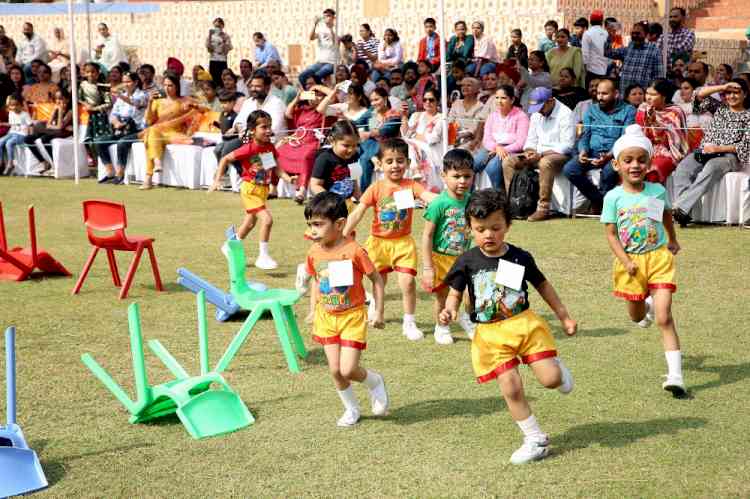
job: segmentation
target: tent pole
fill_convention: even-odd
[[[75,24],[74,17],[73,0],[68,0],[69,34],[70,32],[70,56],[72,107],[73,129],[73,141],[74,147],[73,152],[74,172],[75,184],[78,185],[80,176],[79,171],[79,145],[80,141],[79,132],[78,101],[77,60],[75,37]]]
[[[441,81],[440,85],[441,91],[441,110],[443,115],[442,126],[442,135],[443,155],[448,151],[448,123],[447,119],[448,111],[447,80],[446,55],[446,44],[447,34],[445,28],[445,9],[444,0],[439,0],[439,18],[440,52],[440,75]]]

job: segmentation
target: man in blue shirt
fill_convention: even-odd
[[[257,32],[253,34],[253,38],[255,45],[255,58],[257,67],[262,68],[266,66],[270,60],[274,60],[278,62],[281,67],[283,65],[279,54],[276,48],[272,44],[267,41],[262,33]]]

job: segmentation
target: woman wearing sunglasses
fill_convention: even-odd
[[[416,112],[408,118],[408,106],[402,103],[402,121],[401,130],[403,137],[409,145],[409,153],[411,164],[411,171],[410,176],[421,183],[428,189],[438,190],[442,188],[442,181],[440,177],[443,153],[442,146],[442,132],[444,116],[438,109],[439,95],[436,89],[427,89],[422,100],[424,111]]]

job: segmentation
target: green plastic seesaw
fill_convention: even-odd
[[[232,432],[254,423],[254,418],[240,398],[217,372],[209,372],[207,322],[205,292],[201,291],[197,296],[199,331],[199,352],[201,375],[191,377],[158,340],[150,340],[147,345],[177,379],[157,386],[149,385],[145,366],[139,308],[136,302],[128,306],[128,314],[133,368],[137,400],[133,401],[104,368],[99,365],[90,354],[83,354],[81,360],[105,386],[126,408],[131,415],[129,421],[134,424],[150,421],[175,413],[193,438],[198,439]]]
[[[249,315],[227,349],[215,368],[214,372],[221,373],[226,369],[237,353],[262,315],[268,311],[272,315],[277,333],[289,370],[294,373],[301,373],[296,357],[306,358],[308,353],[301,337],[294,313],[293,306],[300,298],[300,294],[296,290],[278,289],[268,289],[260,291],[249,286],[245,278],[245,254],[242,241],[237,239],[227,239],[222,249],[228,261],[230,280],[230,292],[236,302],[242,309],[250,311]]]

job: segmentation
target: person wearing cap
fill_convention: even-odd
[[[583,33],[581,44],[584,65],[586,69],[586,80],[587,84],[594,79],[599,79],[607,75],[607,69],[610,62],[608,58],[604,56],[604,47],[609,36],[607,32],[603,27],[604,13],[600,10],[594,10],[590,16],[590,28]]]
[[[228,67],[227,60],[228,54],[233,48],[230,36],[224,31],[225,25],[223,18],[218,17],[212,21],[213,26],[210,30],[205,42],[206,49],[209,53],[209,71],[217,87],[222,86],[222,71]]]
[[[539,87],[531,92],[529,103],[529,112],[531,116],[528,133],[523,153],[511,156],[503,162],[502,167],[506,192],[509,192],[511,180],[515,171],[526,168],[539,169],[539,199],[537,209],[527,220],[532,222],[546,220],[550,215],[550,202],[555,175],[560,171],[568,160],[575,144],[575,125],[572,111],[553,97],[552,90],[544,87]]]
[[[620,90],[622,94],[631,84],[637,84],[645,88],[654,80],[664,76],[664,67],[661,53],[655,44],[648,43],[646,39],[648,22],[635,23],[631,30],[631,41],[627,47],[613,48],[613,38],[609,36],[604,49],[604,56],[613,59],[623,61],[620,73]]]
[[[622,134],[626,126],[635,123],[636,109],[620,99],[620,95],[613,81],[605,78],[601,79],[597,87],[597,103],[592,105],[584,115],[584,127],[583,132],[577,144],[578,155],[567,162],[563,169],[564,176],[591,202],[591,214],[600,214],[605,194],[617,185],[618,177],[611,164],[613,157],[611,150],[615,142]],[[586,174],[591,169],[601,169],[599,187],[594,186]]]

